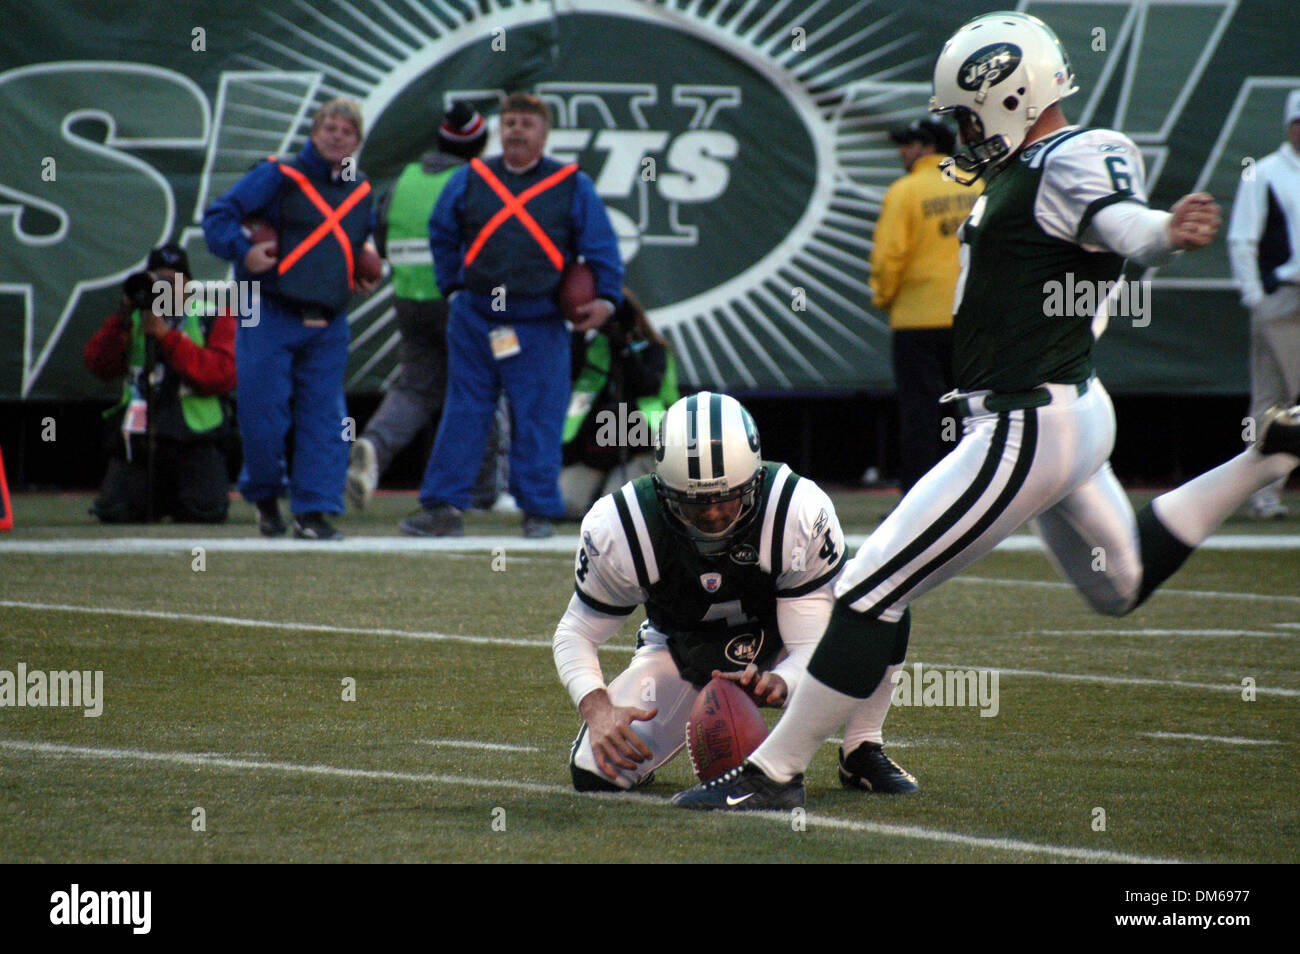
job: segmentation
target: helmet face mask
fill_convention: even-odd
[[[986,172],[998,167],[1020,149],[1030,129],[1048,107],[1078,90],[1066,53],[1055,33],[1038,18],[1011,10],[979,16],[965,24],[947,41],[935,65],[930,111],[954,114],[968,152],[954,156],[940,165],[944,176],[969,186]]]
[[[763,474],[757,429],[747,411],[731,397],[706,392],[680,399],[663,415],[657,435],[654,485],[673,530],[688,538],[700,555],[713,556],[722,553],[748,528],[757,514]]]

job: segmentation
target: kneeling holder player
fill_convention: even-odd
[[[845,560],[843,536],[831,500],[813,481],[795,475],[787,465],[761,461],[758,431],[749,413],[731,397],[704,392],[676,401],[663,416],[657,438],[655,471],[598,500],[584,521],[575,566],[575,593],[557,628],[553,646],[557,670],[585,722],[572,747],[570,770],[578,791],[619,791],[639,786],[684,746],[687,716],[699,691],[717,670],[746,688],[760,705],[784,706],[829,619],[834,603],[832,584]],[[893,684],[885,683],[846,731],[840,777],[847,787],[893,793],[916,791],[916,781],[883,752],[881,730]],[[648,617],[638,630],[636,651],[627,669],[606,687],[597,652],[641,603]],[[901,664],[905,646],[895,650]]]

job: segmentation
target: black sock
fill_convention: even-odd
[[[906,650],[910,628],[910,609],[896,622],[887,622],[855,612],[837,600],[829,625],[810,661],[807,670],[810,675],[834,690],[858,698],[867,698],[878,687],[889,665],[902,661]]]

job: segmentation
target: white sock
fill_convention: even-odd
[[[773,731],[749,759],[774,780],[786,782],[805,769],[813,756],[825,741],[864,700],[836,691],[806,672],[795,690],[784,714]]]
[[[846,755],[852,752],[864,742],[883,744],[883,723],[889,710],[895,685],[895,676],[902,668],[902,664],[895,664],[887,668],[882,683],[847,719],[844,736],[843,750]]]
[[[1221,465],[1156,498],[1151,505],[1160,521],[1178,540],[1190,547],[1196,547],[1256,491],[1285,476],[1295,467],[1295,458],[1281,453],[1264,456],[1252,447]]]

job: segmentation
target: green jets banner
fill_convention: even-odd
[[[204,208],[262,156],[299,150],[316,107],[339,94],[362,102],[367,133],[357,162],[381,190],[434,142],[437,121],[451,102],[468,100],[490,117],[505,92],[529,88],[555,111],[549,153],[582,163],[608,208],[628,266],[628,280],[674,345],[684,381],[736,392],[891,388],[888,319],[871,305],[867,263],[884,189],[903,172],[888,131],[926,113],[932,64],[945,38],[966,19],[1008,3],[810,0],[263,0],[206,6],[144,0],[121,4],[68,0],[57,4],[11,4],[0,39],[0,123],[7,153],[0,167],[0,399],[71,399],[110,395],[81,365],[84,343],[115,305],[123,278],[142,267],[151,245],[182,242],[199,281],[228,279],[228,265],[208,255],[199,226]],[[1227,215],[1240,177],[1281,143],[1284,96],[1300,82],[1286,3],[1223,0],[1024,0],[1015,6],[1052,24],[1072,57],[1082,91],[1064,103],[1070,121],[1119,128],[1141,146],[1154,205],[1166,207],[1184,192],[1203,187],[1218,196]],[[1141,284],[1101,339],[1098,363],[1113,391],[1245,391],[1248,318],[1237,302],[1222,237],[1208,249],[1128,278]],[[381,391],[395,375],[397,334],[388,282],[351,305],[350,392]]]

